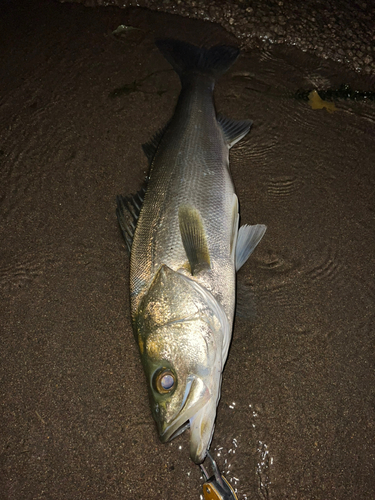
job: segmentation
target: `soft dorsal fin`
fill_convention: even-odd
[[[266,226],[261,224],[255,225],[244,225],[240,227],[238,234],[237,242],[236,247],[236,272],[240,269],[247,260],[258,244],[264,235],[266,230]]]
[[[225,140],[229,148],[230,148],[244,137],[249,131],[253,122],[250,120],[234,120],[228,119],[222,116],[223,115],[218,115],[217,120],[223,132]]]
[[[134,195],[125,196],[117,195],[117,205],[116,212],[119,224],[128,249],[128,253],[130,254],[135,229],[143,202],[146,189],[144,187]]]
[[[162,138],[166,130],[169,123],[167,123],[167,124],[155,133],[148,142],[143,144],[142,148],[149,162],[149,164],[151,164],[159,145]]]
[[[202,219],[199,211],[191,205],[181,205],[179,208],[179,225],[182,241],[190,266],[192,275],[198,274],[201,270],[210,268],[210,258],[205,231]]]

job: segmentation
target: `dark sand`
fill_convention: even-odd
[[[375,5],[374,1],[352,0],[310,0],[306,1],[290,0],[120,0],[60,0],[64,2],[77,2],[87,6],[114,5],[124,8],[131,6],[143,7],[155,11],[169,13],[200,20],[215,22],[234,35],[242,46],[251,49],[262,46],[268,49],[276,44],[284,44],[297,47],[302,50],[312,52],[320,57],[344,63],[352,69],[373,75],[375,71],[375,48],[374,39]]]
[[[160,444],[149,408],[145,382],[129,320],[128,259],[115,216],[115,194],[135,192],[141,185],[148,165],[140,147],[171,115],[179,90],[179,80],[153,45],[153,35],[184,36],[193,41],[206,32],[201,22],[159,14],[44,2],[3,2],[0,15],[1,71],[0,117],[1,213],[1,441],[0,498],[10,500],[199,499],[201,482],[199,469],[189,461],[187,433],[169,444]],[[257,319],[238,318],[226,370],[212,449],[221,468],[243,499],[370,499],[375,497],[374,253],[375,103],[336,102],[339,111],[315,110],[292,96],[299,88],[328,87],[347,82],[360,89],[369,89],[370,82],[348,72],[345,67],[282,46],[245,53],[217,86],[215,96],[218,110],[229,117],[254,119],[250,135],[232,150],[231,167],[240,202],[243,223],[267,223],[267,235],[239,275],[239,289],[250,289],[257,309]],[[142,27],[118,39],[110,34],[120,23]],[[220,41],[229,38],[219,29],[211,26],[209,38]]]

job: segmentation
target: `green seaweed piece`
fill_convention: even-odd
[[[126,34],[131,31],[142,31],[138,28],[136,28],[132,26],[123,25],[119,25],[112,33],[114,35],[120,36]]]
[[[335,89],[327,89],[323,90],[315,89],[300,89],[294,94],[294,98],[301,100],[308,101],[310,95],[313,90],[317,91],[322,100],[331,101],[339,99],[345,100],[362,101],[375,101],[375,91],[361,91],[352,89],[349,84],[342,84],[339,88]]]
[[[171,70],[162,70],[153,72],[147,75],[143,78],[124,85],[115,89],[109,93],[109,98],[115,98],[130,94],[136,92],[141,92],[145,94],[156,94],[160,96],[167,92],[167,90],[161,89],[154,91],[146,91],[141,89],[142,84],[151,77],[156,74]]]
[[[129,95],[132,93],[139,91],[139,82],[135,81],[131,82],[133,83],[123,85],[122,87],[117,88],[110,92],[109,97],[111,98],[115,98],[120,97],[124,95]]]

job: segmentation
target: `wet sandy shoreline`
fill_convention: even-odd
[[[157,0],[70,0],[89,6],[116,6],[124,8],[137,6],[160,12],[217,23],[230,33],[235,36],[243,48],[250,49],[262,47],[268,49],[275,45],[282,44],[312,53],[322,58],[344,63],[350,69],[373,75],[375,70],[375,51],[373,43],[373,28],[375,20],[375,10],[371,2],[340,0],[315,0],[307,2],[272,0],[261,2],[250,0],[213,1],[201,0],[165,0],[161,2]]]
[[[188,458],[186,435],[164,446],[159,441],[149,408],[144,378],[130,324],[128,292],[128,260],[115,215],[115,196],[138,191],[148,166],[140,146],[170,117],[179,91],[179,81],[153,45],[154,35],[200,37],[202,22],[139,10],[125,11],[114,8],[89,9],[80,5],[40,2],[2,5],[2,82],[0,99],[2,252],[0,266],[2,317],[1,351],[2,433],[0,488],[5,499],[140,499],[200,498],[200,473]],[[232,346],[225,372],[213,447],[219,464],[238,490],[239,499],[361,499],[374,496],[374,271],[374,149],[375,115],[373,103],[336,102],[339,111],[315,110],[292,96],[299,88],[314,85],[336,86],[346,81],[359,86],[372,83],[336,64],[280,46],[244,52],[232,70],[222,78],[214,93],[218,111],[231,118],[251,118],[255,123],[247,139],[232,150],[231,167],[244,223],[265,223],[268,227],[266,237],[239,275],[240,287],[250,289],[256,303],[257,319],[237,318]],[[111,33],[120,23],[140,27],[119,40]],[[212,26],[211,39],[230,40],[231,36]]]

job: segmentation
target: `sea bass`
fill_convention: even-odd
[[[181,41],[166,39],[155,42],[158,48],[179,75],[182,88],[174,114],[166,127],[155,135],[143,148],[150,162],[150,172],[146,190],[133,197],[119,197],[117,214],[130,251],[130,283],[132,324],[147,379],[152,412],[162,441],[167,442],[190,427],[190,457],[197,465],[204,460],[212,439],[217,407],[220,397],[222,374],[231,339],[235,304],[236,271],[241,267],[258,244],[266,229],[265,225],[239,226],[239,207],[229,169],[229,149],[247,134],[252,124],[251,120],[233,121],[216,114],[213,99],[214,82],[229,68],[239,55],[239,49],[229,46],[197,47]],[[133,215],[134,221],[126,222],[129,214]]]

